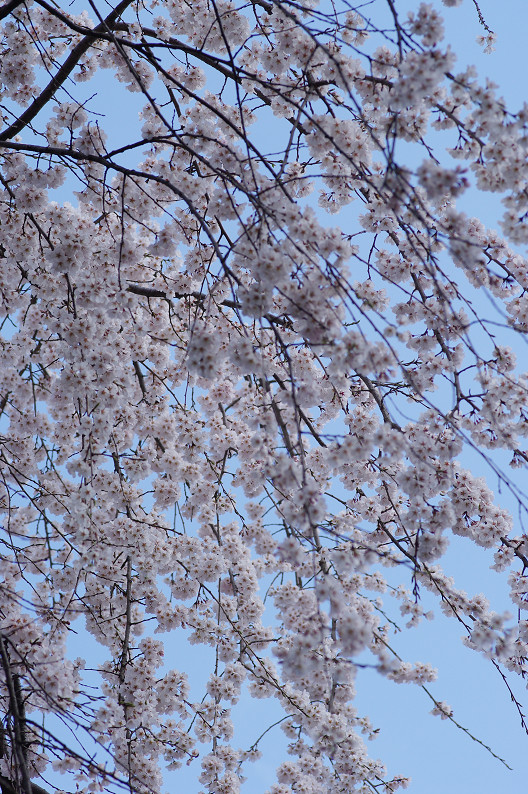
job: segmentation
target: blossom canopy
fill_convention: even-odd
[[[421,598],[427,590],[443,612],[458,621],[468,646],[488,658],[506,680],[527,673],[528,542],[521,525],[527,501],[514,476],[528,461],[527,375],[518,368],[513,348],[528,334],[528,104],[515,114],[472,67],[461,70],[445,36],[440,3],[419,3],[407,14],[396,0],[356,3],[345,0],[154,0],[77,4],[11,0],[0,8],[2,58],[0,62],[0,323],[0,782],[3,794],[41,794],[48,791],[159,793],[189,765],[203,794],[238,794],[259,755],[265,724],[240,748],[235,709],[239,698],[274,699],[288,758],[278,757],[270,794],[342,794],[395,791],[409,782],[405,775],[390,776],[364,745],[377,731],[354,705],[359,668],[369,666],[391,681],[425,687],[440,718],[454,722],[453,708],[429,694],[434,660],[406,660],[397,652],[396,619],[412,627],[431,615]],[[467,594],[441,565],[452,536],[462,536],[485,550],[495,571],[508,573],[515,618],[497,611],[484,596]],[[496,232],[462,209],[469,189],[499,194],[503,209]],[[519,503],[515,520],[495,498],[483,474],[498,476]],[[207,674],[188,668],[183,646],[199,645]],[[479,9],[482,44],[491,49],[494,38]]]

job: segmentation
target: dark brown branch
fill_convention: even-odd
[[[505,537],[501,537],[502,543],[512,550],[516,556],[520,559],[523,564],[523,574],[528,567],[528,560],[527,556],[523,554],[520,550],[522,543],[515,545],[512,541]]]
[[[119,679],[122,684],[125,679],[129,650],[130,634],[132,618],[131,616],[132,598],[131,589],[132,591],[132,568],[131,557],[128,555],[126,562],[127,567],[126,574],[126,615],[125,631],[119,669]]]
[[[26,730],[26,722],[25,707],[20,680],[20,676],[16,673],[12,675],[16,705],[20,728],[21,744],[21,751],[27,763],[27,752],[28,746]]]
[[[131,293],[150,298],[163,298],[168,300],[168,296],[164,291],[152,288],[146,286],[134,285],[130,285],[125,289]]]
[[[23,794],[32,794],[31,782],[26,760],[27,754],[27,748],[25,745],[25,735],[24,714],[20,712],[19,705],[19,699],[17,696],[17,687],[15,684],[8,652],[8,639],[0,634],[0,655],[9,697],[10,712],[12,716],[13,732],[14,752],[21,778],[22,787],[21,787]],[[20,683],[18,683],[18,689],[20,694]],[[22,794],[18,790],[15,794]]]
[[[327,446],[313,425],[313,424],[307,415],[303,411],[300,406],[296,405],[296,409],[301,419],[307,426],[311,434],[317,442],[322,448]],[[278,375],[274,373],[273,377],[278,384],[281,389],[286,390],[286,385]]]
[[[393,429],[402,431],[400,425],[393,421],[383,401],[383,398],[380,394],[378,389],[370,379],[365,375],[358,372],[356,374],[365,385],[378,406],[385,423],[390,425]]]
[[[208,298],[212,298],[212,296],[196,291],[188,293],[174,293],[170,296],[162,290],[145,286],[131,284],[126,289],[128,292],[149,298],[162,298],[170,302],[171,298],[177,299],[192,298],[200,302],[202,302]],[[285,326],[289,326],[290,322],[287,318],[283,318],[267,313],[264,317],[271,324],[276,324]],[[242,305],[237,301],[227,299],[223,299],[217,305],[238,310],[242,310]],[[309,420],[305,423],[309,424]]]
[[[11,0],[11,2],[6,3],[0,10],[0,21],[6,17],[14,10],[19,6],[24,4],[25,0]]]
[[[138,361],[134,359],[133,364],[136,376],[141,390],[144,398],[146,395],[147,391],[143,374],[141,371]]]
[[[1,794],[20,794],[20,792],[15,786],[11,780],[4,776],[0,775],[0,784]],[[32,782],[30,782],[31,790],[31,794],[50,794],[47,790]]]

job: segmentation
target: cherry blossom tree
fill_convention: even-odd
[[[393,611],[411,628],[425,616],[421,593],[430,591],[440,609],[459,623],[467,645],[487,657],[502,677],[525,676],[528,653],[528,541],[523,532],[524,496],[514,477],[528,462],[527,376],[519,371],[512,347],[528,333],[528,263],[521,250],[528,241],[528,104],[514,114],[471,67],[460,72],[443,30],[441,4],[418,4],[409,15],[393,0],[362,4],[344,0],[123,0],[115,6],[90,0],[85,9],[51,0],[12,0],[1,7],[0,227],[1,350],[0,782],[3,794],[116,791],[156,794],[188,763],[203,793],[237,794],[268,725],[262,725],[244,748],[233,738],[238,698],[273,698],[282,715],[275,730],[290,753],[279,765],[271,794],[389,792],[408,785],[407,777],[391,778],[365,748],[372,726],[354,707],[357,670],[367,664],[392,681],[425,687],[436,676],[432,660],[402,659],[393,640]],[[513,617],[496,612],[484,596],[465,593],[441,565],[451,536],[465,536],[489,553],[492,567],[509,575]],[[502,194],[500,234],[460,209],[468,187]],[[189,669],[177,669],[163,648],[199,645],[211,666],[198,692]],[[484,471],[510,491],[520,504],[515,520],[496,501]],[[475,2],[475,31],[489,49],[494,37]],[[455,722],[451,707],[433,697],[433,712]],[[468,450],[483,464],[478,476],[467,468]]]

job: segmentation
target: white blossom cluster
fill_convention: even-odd
[[[528,540],[481,475],[491,471],[518,496],[520,517],[527,505],[502,465],[506,455],[514,471],[528,463],[528,375],[520,370],[508,340],[528,334],[528,262],[518,247],[528,242],[528,105],[511,114],[491,83],[482,84],[472,68],[458,73],[437,3],[420,3],[408,17],[387,14],[386,3],[336,3],[334,12],[318,1],[152,0],[112,4],[75,15],[68,4],[25,1],[0,8],[1,45],[0,208],[0,701],[4,723],[0,775],[14,781],[44,780],[50,768],[80,794],[128,788],[138,794],[159,794],[183,764],[193,769],[203,794],[238,794],[268,726],[257,727],[244,748],[234,741],[237,702],[244,697],[277,699],[289,758],[280,764],[268,794],[342,794],[397,791],[410,783],[369,756],[364,740],[378,731],[354,706],[359,669],[366,665],[392,681],[423,687],[436,678],[433,663],[400,658],[394,628],[401,618],[409,630],[434,614],[421,600],[421,588],[464,627],[464,642],[510,674],[527,675]],[[495,570],[507,572],[516,618],[496,611],[484,596],[467,594],[440,565],[452,536],[461,536],[486,551]],[[459,208],[456,201],[471,186],[503,196],[502,236]],[[212,667],[198,686],[180,648],[197,645]],[[84,737],[79,751],[61,739],[58,717]],[[137,131],[119,118],[124,105],[137,112]],[[452,720],[452,707],[437,699],[432,713]],[[481,313],[483,294],[498,314]],[[450,150],[437,152],[439,129]],[[468,469],[466,451],[480,462]]]

